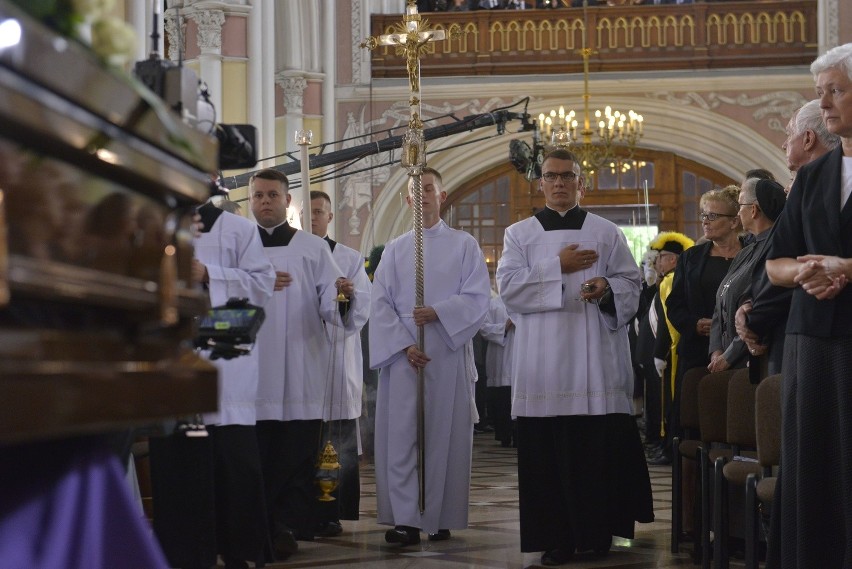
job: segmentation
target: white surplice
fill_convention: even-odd
[[[264,246],[264,251],[276,270],[289,273],[293,280],[289,286],[274,292],[267,306],[266,321],[259,333],[257,343],[260,359],[260,377],[257,402],[257,420],[288,421],[322,419],[324,406],[328,405],[325,395],[330,368],[330,348],[323,321],[340,324],[335,283],[343,274],[333,259],[329,246],[323,239],[298,229],[287,246]]]
[[[483,322],[490,298],[489,276],[483,255],[477,243],[469,234],[450,228],[441,220],[436,226],[424,230],[424,305],[435,309],[439,319],[425,326],[425,353],[432,359],[425,367],[425,442],[426,500],[424,515],[419,514],[416,459],[417,374],[402,350],[417,343],[417,330],[412,315],[415,300],[413,232],[409,232],[387,244],[374,277],[369,333],[371,367],[380,369],[376,412],[375,457],[378,523],[413,526],[434,534],[439,529],[458,529],[467,527],[474,410],[473,393],[475,370],[472,359],[471,340]]]
[[[496,274],[501,296],[515,323],[512,415],[530,417],[632,413],[633,374],[626,326],[637,310],[641,275],[623,234],[613,223],[588,212],[580,229],[564,229],[545,231],[538,218],[532,217],[512,225],[505,231],[503,251]],[[612,289],[615,313],[607,314],[595,304],[578,300],[581,283],[594,277],[605,277]],[[586,269],[567,274],[561,272],[558,253],[569,244],[578,244],[580,249],[594,249],[599,255],[598,260]]]
[[[324,420],[356,419],[361,416],[363,380],[363,356],[360,332],[369,317],[371,300],[371,284],[364,268],[364,258],[358,251],[337,242],[332,252],[334,259],[345,276],[352,281],[355,288],[346,317],[348,326],[344,329],[338,326],[327,326],[326,330],[333,357],[333,379],[328,386],[330,403],[324,410]]]
[[[208,288],[211,306],[224,305],[231,297],[248,298],[251,304],[264,307],[272,295],[275,278],[274,269],[265,254],[254,223],[237,215],[223,211],[208,232],[202,233],[194,239],[195,257],[206,266],[209,279]],[[218,394],[219,398],[219,412],[204,415],[206,424],[235,425],[254,425],[256,420],[255,403],[258,385],[258,354],[256,346],[250,354],[228,360],[217,359],[212,362],[219,370]]]
[[[511,376],[513,353],[512,349],[515,331],[513,326],[507,332],[506,327],[509,316],[502,299],[498,296],[491,298],[488,313],[480,331],[484,339],[488,341],[488,347],[486,353],[485,367],[488,387],[506,387],[511,386]]]

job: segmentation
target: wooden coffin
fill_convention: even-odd
[[[20,43],[0,48],[0,285],[0,444],[121,429],[136,424],[216,410],[216,369],[193,353],[191,342],[195,317],[207,307],[206,294],[190,282],[192,247],[191,222],[195,207],[208,198],[210,174],[216,170],[216,140],[183,124],[180,118],[131,78],[106,68],[86,47],[59,36],[0,1],[0,21],[17,20],[22,28]]]

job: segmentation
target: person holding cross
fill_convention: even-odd
[[[423,307],[415,307],[415,278],[413,230],[387,243],[373,281],[369,337],[371,367],[379,370],[375,436],[375,462],[378,523],[395,526],[385,533],[386,542],[409,546],[420,542],[420,529],[428,533],[430,541],[449,539],[451,529],[467,528],[473,425],[477,420],[473,395],[475,375],[471,341],[484,320],[491,296],[488,271],[480,247],[470,234],[449,228],[440,218],[440,208],[446,196],[439,172],[427,167],[422,172],[422,196],[425,278]],[[425,370],[425,501],[422,515],[418,508],[417,387],[418,367]],[[425,328],[424,350],[417,349],[418,325]],[[406,201],[412,207],[411,180]]]

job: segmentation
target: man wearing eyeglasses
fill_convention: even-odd
[[[650,483],[639,433],[632,415],[633,373],[626,325],[637,311],[641,276],[622,233],[614,224],[578,207],[580,167],[574,154],[561,148],[549,153],[543,162],[540,189],[544,194],[546,207],[535,216],[512,225],[505,232],[503,253],[496,276],[502,298],[516,325],[512,413],[518,420],[518,463],[522,551],[544,551],[540,562],[545,565],[567,564],[576,551],[608,552],[613,534],[631,539],[635,521],[653,522]]]

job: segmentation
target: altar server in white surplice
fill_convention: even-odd
[[[621,231],[612,223],[580,208],[577,201],[580,167],[575,155],[561,148],[551,152],[543,161],[541,185],[547,206],[534,216],[508,227],[496,276],[500,294],[516,325],[512,387],[513,397],[512,414],[517,416],[521,551],[543,551],[542,564],[555,565],[567,562],[576,551],[592,550],[602,554],[609,550],[612,536],[633,537],[635,521],[653,521],[650,485],[643,449],[632,413],[633,376],[626,325],[637,311],[641,275]]]
[[[341,326],[342,311],[348,310],[349,303],[336,303],[338,289],[346,295],[351,295],[352,285],[336,264],[327,243],[309,232],[295,229],[286,222],[286,215],[290,200],[287,177],[272,168],[257,172],[250,180],[249,200],[266,254],[276,269],[276,281],[272,298],[267,307],[266,321],[260,332],[257,343],[260,359],[260,377],[257,402],[257,429],[272,524],[273,546],[278,557],[286,557],[296,549],[294,540],[312,540],[317,523],[316,510],[315,465],[319,456],[320,435],[326,399],[330,351],[325,326]]]
[[[218,359],[213,362],[218,369],[218,412],[205,415],[209,438],[196,438],[178,434],[165,438],[151,437],[151,466],[154,506],[157,512],[154,528],[172,566],[213,566],[219,553],[228,565],[236,566],[247,561],[262,562],[268,540],[264,487],[255,430],[255,402],[258,384],[258,357],[256,349],[248,354],[229,360]],[[246,219],[223,211],[208,203],[198,209],[203,227],[194,241],[193,278],[207,289],[211,306],[224,305],[231,297],[245,298],[255,305],[264,307],[272,294],[275,277],[274,269],[266,257],[254,224]]]
[[[361,330],[369,318],[371,285],[364,266],[364,257],[357,251],[331,239],[328,235],[328,227],[333,218],[330,196],[323,191],[311,191],[311,231],[315,235],[323,238],[329,246],[338,265],[354,286],[347,315],[351,326],[345,330],[335,326],[326,328],[333,358],[330,363],[334,378],[328,387],[329,404],[324,408],[324,440],[330,440],[337,450],[341,466],[339,484],[332,494],[337,500],[323,503],[320,510],[320,522],[316,532],[318,536],[331,537],[338,535],[343,531],[339,520],[355,520],[359,519],[360,487],[358,458],[360,446],[359,442],[358,419],[361,415],[363,383],[363,360],[361,338]]]
[[[433,541],[450,538],[449,530],[467,528],[473,425],[477,420],[473,396],[475,373],[471,341],[484,319],[490,296],[489,276],[481,249],[470,234],[449,228],[440,218],[440,205],[446,198],[440,174],[427,167],[422,174],[424,239],[424,307],[415,309],[414,252],[413,231],[406,233],[386,245],[374,279],[369,334],[371,367],[380,369],[376,412],[375,457],[378,523],[396,526],[385,533],[386,542],[407,545],[419,543],[421,528]],[[417,439],[417,367],[423,367],[425,374],[425,458],[426,480],[425,513],[421,516],[418,506]],[[417,349],[417,327],[423,323],[425,334],[425,353]],[[410,187],[407,202],[411,205]]]
[[[501,442],[501,446],[508,447],[512,445],[513,431],[511,412],[511,378],[514,336],[514,325],[501,298],[497,295],[492,298],[486,318],[480,331],[483,337],[488,343],[485,360],[485,372],[487,380],[488,398],[488,414],[495,429],[495,438]]]

